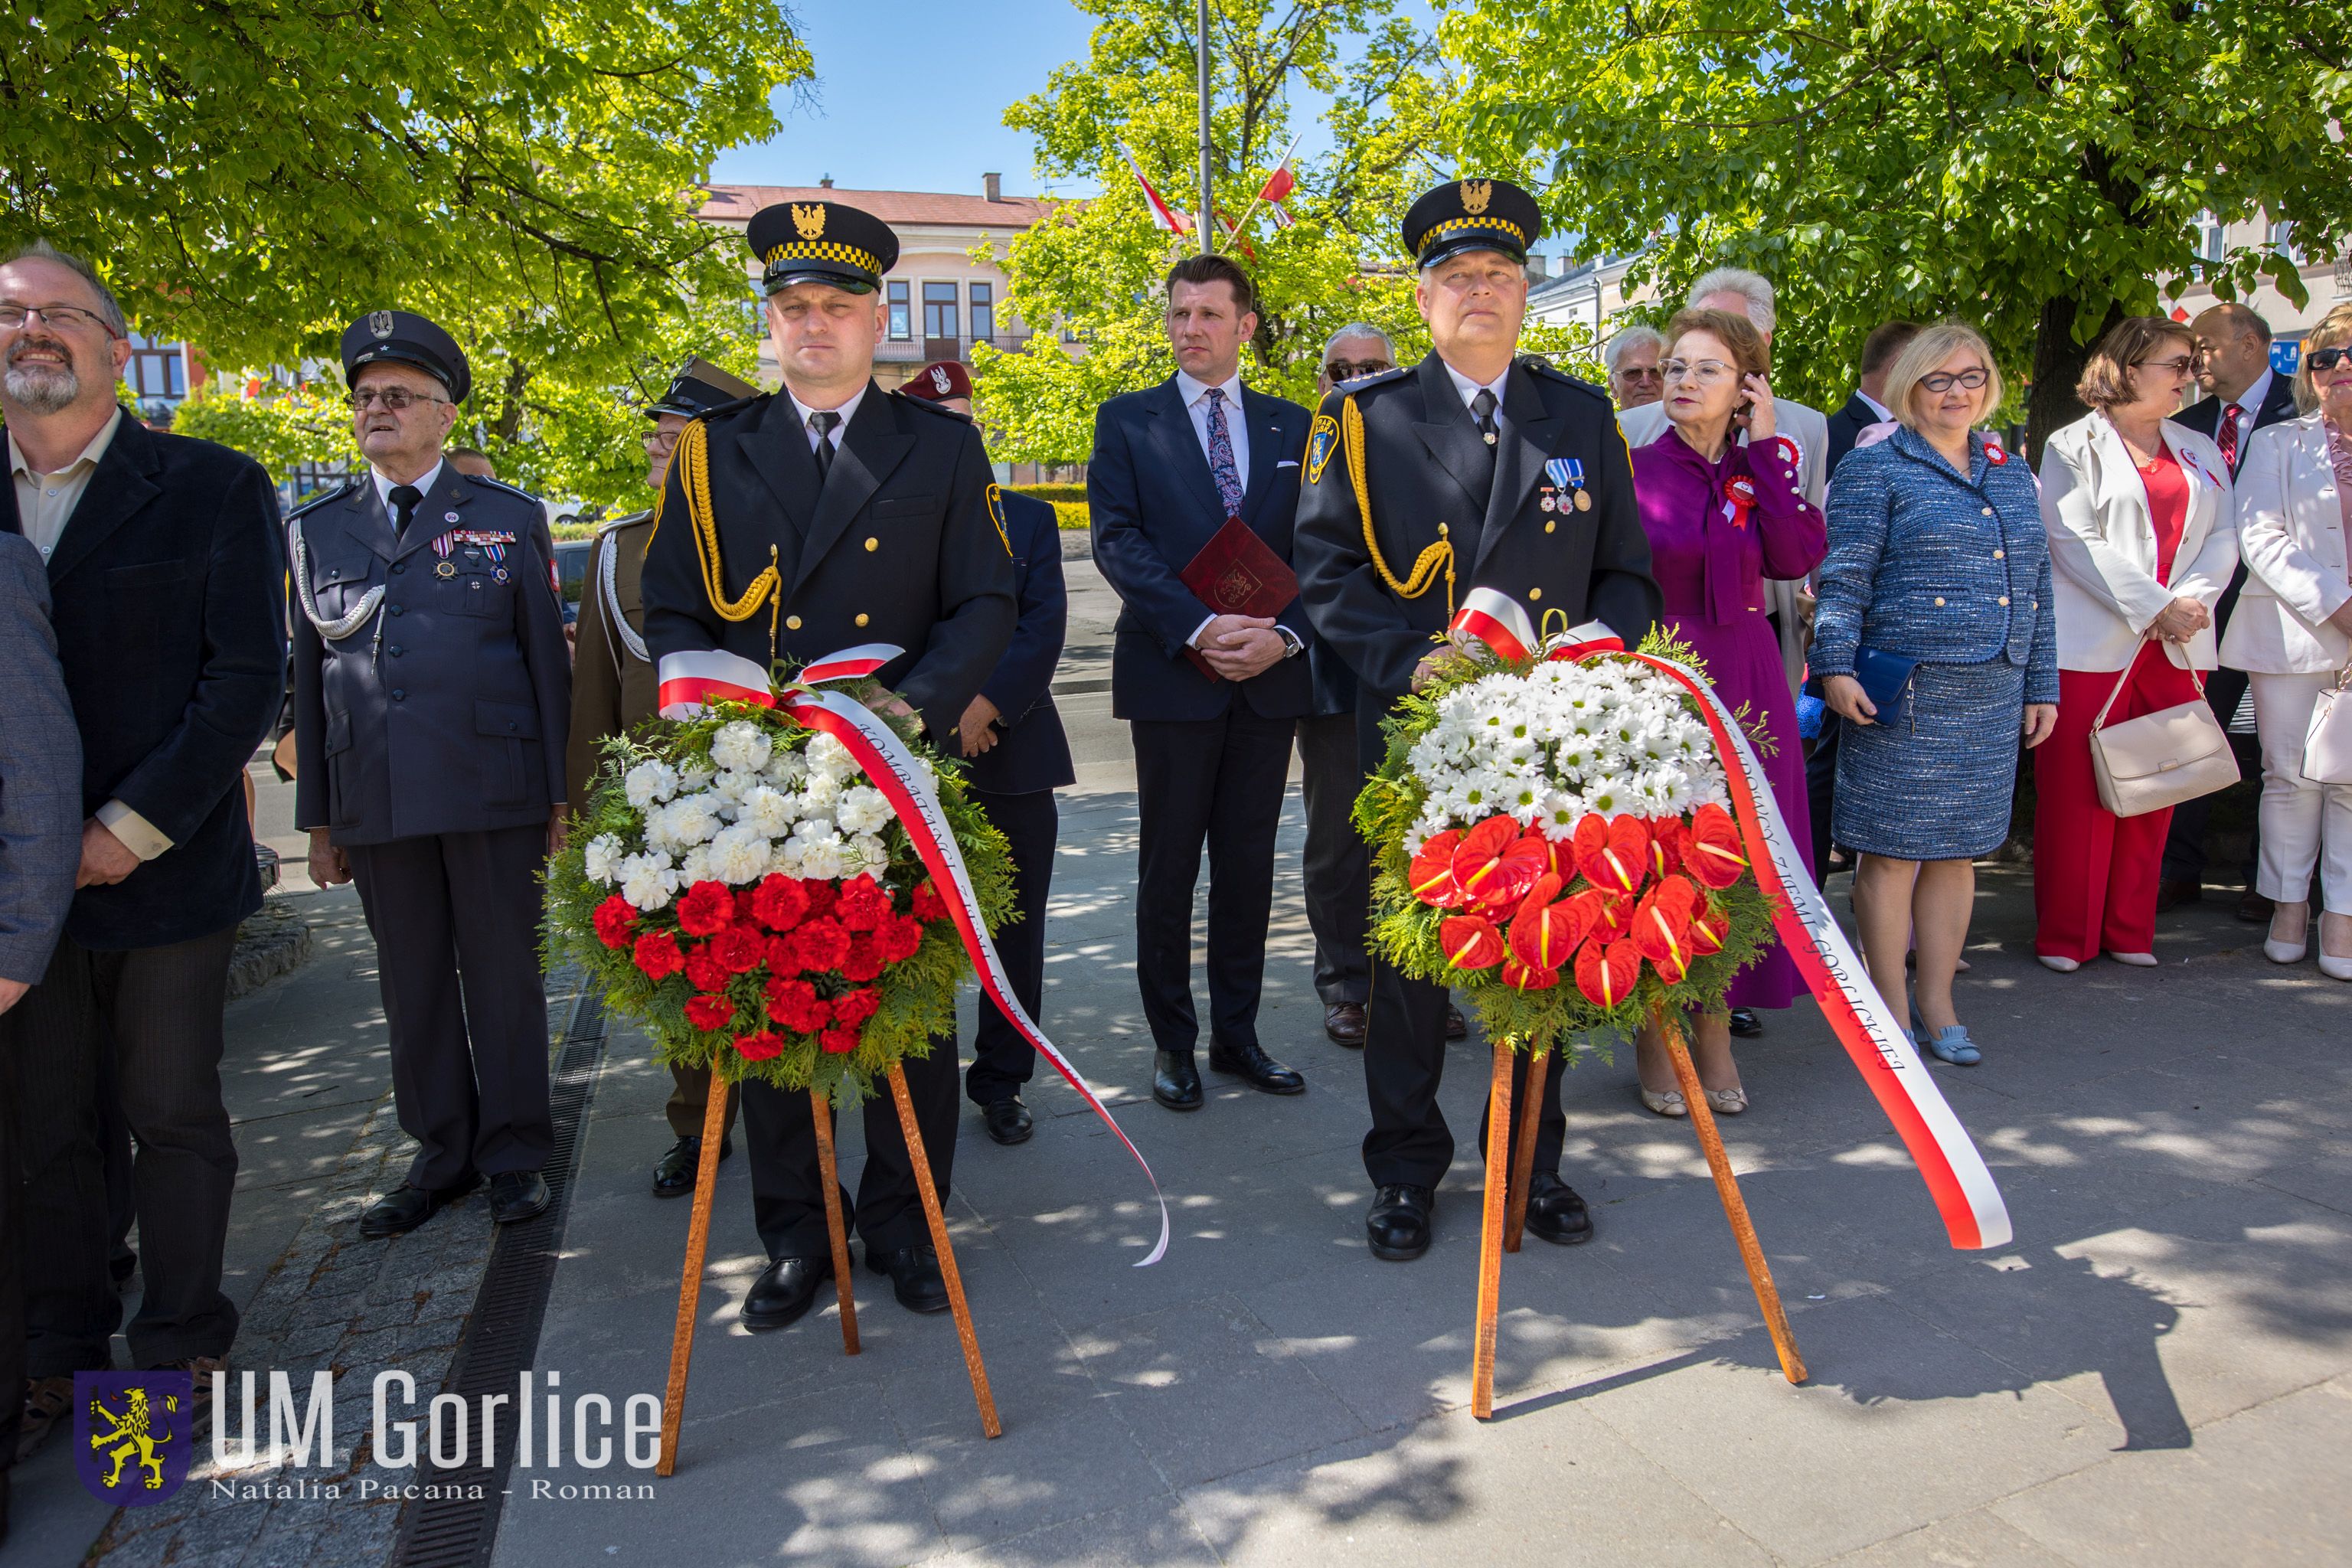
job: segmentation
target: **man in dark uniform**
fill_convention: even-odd
[[[963,713],[958,753],[967,759],[971,794],[1010,845],[1018,921],[994,938],[1015,994],[1032,1018],[1040,1018],[1047,904],[1059,826],[1054,790],[1076,783],[1072,756],[1050,684],[1066,639],[1067,611],[1057,520],[1048,502],[992,488],[991,507],[1013,561],[1018,619],[1011,646]],[[972,1063],[965,1076],[966,1095],[982,1109],[985,1131],[999,1145],[1024,1143],[1033,1133],[1033,1119],[1019,1093],[1034,1074],[1036,1050],[985,1000],[979,1007]],[[962,363],[946,361],[926,365],[906,383],[901,392],[968,416],[971,409],[971,382]]]
[[[836,202],[772,205],[752,216],[747,239],[763,264],[769,328],[784,380],[782,391],[717,410],[687,427],[672,462],[642,574],[646,640],[658,669],[667,656],[719,648],[765,666],[776,658],[803,662],[863,643],[891,643],[905,651],[878,672],[887,715],[919,720],[935,747],[953,755],[963,715],[1009,646],[1015,621],[1013,562],[987,507],[992,471],[979,434],[967,418],[874,385],[870,366],[887,321],[879,280],[897,259],[897,238],[878,218]],[[742,1110],[758,1229],[772,1262],[748,1292],[741,1314],[748,1328],[782,1328],[804,1313],[832,1270],[810,1098],[752,1082],[744,1087]],[[866,1157],[853,1217],[872,1269],[890,1276],[898,1300],[919,1312],[948,1307],[905,1140],[887,1093],[865,1107]],[[956,1133],[956,1051],[950,1038],[904,1069],[936,1187],[948,1194]]]
[[[362,1215],[362,1234],[385,1237],[415,1228],[488,1175],[493,1215],[503,1224],[536,1216],[550,1201],[541,1170],[552,1146],[545,996],[538,953],[541,864],[562,839],[569,666],[544,516],[536,500],[498,481],[459,476],[444,459],[445,442],[471,383],[465,356],[446,332],[420,316],[384,310],[353,322],[341,343],[357,435],[369,471],[295,513],[289,533],[296,595],[294,688],[298,826],[310,832],[310,872],[320,886],[356,880],[378,954],[400,1125],[419,1143],[404,1184]]]
[[[586,811],[606,741],[654,717],[657,710],[656,673],[644,641],[640,574],[655,513],[650,510],[617,520],[601,530],[588,563],[577,624],[566,763],[566,797],[574,815]],[[648,462],[646,485],[659,494],[677,437],[694,416],[756,395],[758,388],[696,356],[682,366],[661,396],[644,410],[654,425],[643,440]],[[708,1069],[672,1064],[673,1090],[664,1109],[677,1142],[656,1163],[651,1186],[657,1198],[688,1194],[696,1186],[710,1079]],[[731,1142],[722,1139],[721,1159],[731,1152]]]
[[[1386,750],[1380,722],[1399,700],[1451,657],[1444,638],[1454,607],[1475,585],[1507,593],[1538,620],[1604,621],[1631,646],[1646,632],[1662,606],[1634,499],[1629,456],[1603,392],[1516,353],[1527,298],[1526,247],[1541,234],[1538,208],[1526,193],[1501,180],[1453,182],[1425,195],[1408,211],[1402,238],[1419,264],[1416,300],[1435,346],[1420,365],[1338,389],[1325,397],[1311,435],[1294,552],[1303,595],[1318,631],[1359,675],[1361,763],[1373,772]],[[1427,1249],[1434,1188],[1453,1160],[1454,1141],[1436,1101],[1444,1053],[1445,990],[1376,962],[1364,1064],[1373,1123],[1362,1149],[1377,1193],[1366,1223],[1375,1257],[1408,1260]],[[1564,1139],[1558,1052],[1546,1073],[1527,1227],[1550,1242],[1577,1243],[1592,1234],[1587,1205],[1556,1173]],[[1516,1069],[1515,1097],[1529,1093],[1524,1056]],[[1366,502],[1376,548],[1367,548]],[[1359,416],[1361,441],[1348,438]]]

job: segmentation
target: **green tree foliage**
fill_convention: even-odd
[[[220,443],[252,457],[274,475],[282,476],[302,464],[330,465],[358,460],[352,419],[339,386],[316,383],[298,388],[268,387],[256,396],[213,385],[199,386],[179,407],[172,423],[173,433]]]
[[[807,78],[811,59],[775,0],[439,0],[434,4],[294,8],[274,0],[150,0],[136,6],[17,6],[0,65],[0,239],[41,236],[99,262],[142,330],[195,342],[215,364],[332,364],[341,327],[367,310],[398,305],[440,320],[467,349],[477,384],[460,423],[523,481],[598,500],[625,499],[636,429],[613,402],[623,390],[658,390],[667,362],[740,341],[751,321],[740,249],[730,233],[692,222],[697,184],[717,150],[773,132],[771,92]]]
[[[2090,342],[2123,314],[2159,311],[2187,285],[2200,212],[2231,222],[2263,212],[2294,223],[2300,247],[2331,255],[2352,227],[2352,152],[2329,129],[2352,110],[2352,12],[2300,0],[1485,0],[1444,23],[1443,38],[1468,73],[1454,123],[1465,160],[1534,157],[1549,163],[1549,212],[1600,250],[1656,247],[1647,267],[1675,294],[1707,264],[1742,263],[1772,277],[1781,294],[1776,384],[1828,406],[1845,395],[1863,334],[1883,319],[1952,317],[1983,326],[2010,370],[2030,374],[2034,437],[2076,415],[2072,393]],[[2205,270],[2226,298],[2267,278],[2297,300],[2304,291],[2286,258],[2260,245],[2238,247]]]
[[[1328,99],[1332,153],[1295,164],[1299,184],[1288,205],[1302,222],[1278,230],[1261,206],[1238,244],[1219,238],[1251,271],[1262,299],[1249,379],[1258,388],[1311,403],[1319,348],[1332,329],[1359,319],[1389,327],[1408,356],[1425,351],[1396,229],[1405,205],[1449,171],[1433,158],[1439,111],[1451,90],[1430,33],[1396,14],[1396,0],[1213,0],[1213,184],[1226,216],[1240,218],[1299,127],[1291,95],[1303,89]],[[1124,140],[1170,204],[1188,209],[1198,201],[1192,0],[1076,0],[1097,19],[1087,59],[1057,68],[1043,91],[1012,105],[1004,121],[1034,136],[1042,174],[1097,181],[1102,198],[1066,205],[1011,244],[1007,304],[1036,331],[1019,353],[977,352],[977,403],[999,458],[1047,463],[1082,462],[1090,449],[1094,411],[1103,400],[1163,379],[1171,366],[1161,324],[1161,279],[1174,259],[1198,244],[1158,230],[1119,150]]]

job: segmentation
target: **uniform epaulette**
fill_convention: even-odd
[[[971,416],[946,407],[930,400],[908,395],[894,387],[889,394],[901,406],[919,408],[934,415],[947,417],[969,425],[974,422]]]
[[[347,479],[341,483],[321,492],[298,506],[289,515],[289,521],[335,500],[344,499],[352,493],[359,481],[352,479]]]
[[[616,519],[600,525],[597,531],[598,536],[616,532],[624,529],[651,521],[655,515],[651,508],[639,512]]]
[[[478,476],[467,476],[470,483],[504,492],[528,502],[534,508],[542,508],[541,499],[514,485],[496,479]]]
[[[1598,385],[1561,371],[1547,360],[1531,355],[1520,357],[1518,363],[1530,373],[1579,390],[1613,406],[1605,390]]]
[[[742,410],[777,394],[762,392],[718,405],[704,410],[696,416],[693,422],[698,423],[707,421],[719,416],[731,414]]]
[[[1392,366],[1390,370],[1347,383],[1333,390],[1348,393],[1356,393],[1400,380],[1416,372],[1420,366],[1416,364]]]

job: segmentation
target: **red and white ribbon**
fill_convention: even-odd
[[[1458,644],[1467,638],[1485,645],[1507,662],[1518,662],[1530,657],[1538,642],[1536,629],[1525,608],[1505,594],[1490,588],[1474,587],[1466,595],[1449,626],[1449,632]]]
[[[714,696],[778,707],[804,726],[833,736],[845,746],[891,805],[937,888],[943,892],[967,953],[972,961],[983,992],[1017,1032],[1048,1060],[1128,1149],[1150,1182],[1160,1208],[1159,1240],[1135,1268],[1157,1263],[1170,1246],[1171,1222],[1165,1201],[1149,1164],[1075,1066],[1057,1049],[1021,1005],[986,929],[975,889],[951,829],[940,805],[931,776],[888,726],[862,703],[844,693],[814,689],[812,682],[870,675],[901,654],[896,646],[869,643],[809,664],[780,697],[768,687],[765,671],[749,660],[716,651],[665,656],[660,668],[664,717],[686,716],[671,712],[673,665],[682,710]]]

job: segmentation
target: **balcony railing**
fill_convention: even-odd
[[[876,359],[882,363],[919,364],[944,360],[971,361],[971,349],[975,342],[984,342],[1003,352],[1017,352],[1032,334],[1001,332],[982,341],[964,337],[916,337],[906,339],[886,339],[877,345]]]

